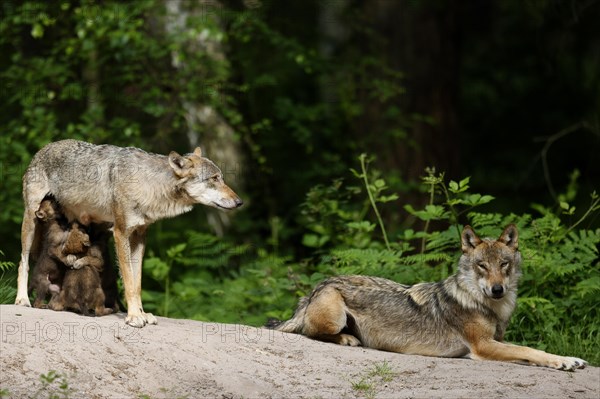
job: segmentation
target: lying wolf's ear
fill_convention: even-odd
[[[193,166],[193,162],[181,155],[174,151],[170,151],[168,158],[169,164],[174,171],[177,176],[181,177],[185,177]]]
[[[461,236],[462,249],[463,253],[471,252],[475,247],[481,243],[481,239],[475,233],[471,226],[466,225],[463,230]]]
[[[517,250],[518,248],[518,231],[516,225],[510,223],[504,230],[500,236],[498,240],[506,245],[510,248]]]
[[[200,158],[202,157],[202,151],[200,147],[196,147],[193,153],[196,156]]]

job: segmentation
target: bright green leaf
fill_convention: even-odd
[[[43,37],[44,33],[44,29],[41,24],[40,24],[37,23],[32,26],[31,33],[32,37],[37,38],[35,39]]]

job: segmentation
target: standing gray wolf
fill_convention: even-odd
[[[157,320],[151,313],[144,313],[141,298],[141,273],[145,244],[146,231],[149,225],[160,219],[177,216],[192,209],[193,205],[199,203],[223,209],[233,209],[242,205],[242,200],[224,183],[222,173],[214,163],[203,157],[199,147],[191,154],[180,155],[173,151],[167,156],[149,153],[133,147],[123,148],[110,145],[95,145],[74,140],[64,140],[48,144],[34,156],[23,178],[23,194],[25,208],[21,233],[22,252],[18,272],[18,284],[16,304],[30,306],[27,290],[27,281],[29,269],[29,255],[35,240],[37,226],[35,212],[45,197],[51,194],[58,201],[69,220],[74,220],[85,214],[91,223],[113,222],[113,232],[120,271],[122,276],[128,311],[126,323],[135,327],[142,327],[147,324],[156,324]]]
[[[301,299],[293,318],[274,327],[278,331],[302,334],[315,339],[351,346],[361,346],[401,353],[445,357],[468,357],[476,359],[523,362],[567,371],[585,367],[586,362],[579,358],[558,356],[534,349],[502,342],[509,319],[516,305],[517,287],[520,271],[521,254],[518,250],[518,232],[516,226],[508,225],[498,240],[479,238],[470,226],[466,226],[461,234],[462,250],[458,272],[444,281],[433,283],[422,283],[411,286],[399,284],[383,278],[360,276],[346,276],[332,277],[318,284],[309,296]]]

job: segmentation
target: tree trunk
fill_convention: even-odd
[[[415,180],[424,175],[424,169],[429,166],[435,166],[438,171],[445,171],[448,176],[455,176],[459,173],[460,141],[457,116],[458,90],[458,73],[459,49],[457,37],[457,4],[455,0],[434,4],[420,5],[416,2],[378,0],[365,3],[366,11],[387,40],[385,52],[389,57],[390,65],[405,74],[406,94],[400,97],[400,105],[403,112],[413,116],[409,136],[411,146],[405,141],[399,141],[394,147],[387,144],[380,149],[385,153],[393,152],[391,157],[385,157],[389,167],[400,169],[406,178]],[[369,123],[378,123],[375,119]]]
[[[202,148],[204,154],[217,164],[222,170],[227,183],[237,190],[241,189],[242,185],[241,167],[242,163],[242,154],[239,142],[236,137],[233,129],[214,107],[209,104],[182,99],[181,103],[184,110],[187,127],[187,140],[192,149],[198,146]],[[191,37],[183,46],[183,52],[205,52],[212,60],[225,61],[225,55],[221,43],[202,31],[202,28],[197,25],[193,28],[201,30],[200,34],[190,35],[184,35],[190,27],[188,23],[191,17],[202,17],[198,20],[210,18],[217,23],[222,7],[219,2],[208,0],[199,0],[196,4],[180,0],[165,0],[164,4],[167,11],[167,17],[165,27],[167,34],[174,36]],[[232,214],[217,211],[207,208],[207,216],[209,223],[217,235],[222,236],[230,221]],[[189,73],[184,59],[178,51],[173,51],[171,56],[172,65],[175,69]],[[204,89],[218,94],[222,87],[211,87],[207,85]]]

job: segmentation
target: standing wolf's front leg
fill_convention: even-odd
[[[126,323],[134,327],[142,327],[148,324],[157,324],[157,320],[151,313],[144,313],[141,298],[141,283],[142,267],[145,244],[145,230],[133,230],[128,234],[123,232],[123,230],[115,225],[114,234],[117,256],[122,277],[127,305],[128,314],[126,319]]]
[[[143,315],[140,305],[141,300],[136,299],[136,288],[133,262],[129,237],[121,228],[115,225],[114,230],[114,234],[116,253],[123,282],[128,313],[126,319],[126,324],[140,328],[144,326],[147,322]]]
[[[137,302],[137,305],[146,323],[151,324],[157,324],[157,319],[152,313],[144,313],[141,298],[141,288],[142,272],[143,260],[145,249],[146,227],[140,227],[130,235],[129,240],[131,251],[131,257],[134,273],[133,277],[135,298]]]

